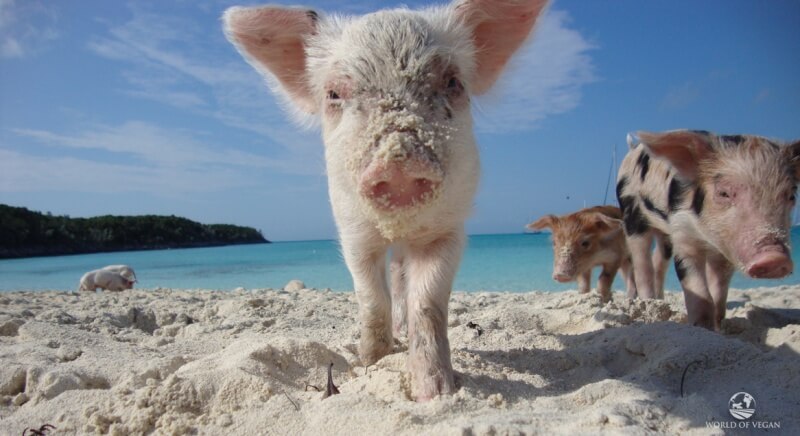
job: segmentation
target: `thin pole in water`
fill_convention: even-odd
[[[615,144],[612,153],[612,158],[606,185],[603,203],[604,205],[607,204],[607,198],[609,189],[611,182],[613,172],[616,165],[616,146]]]

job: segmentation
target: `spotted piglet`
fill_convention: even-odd
[[[727,294],[732,274],[737,269],[752,278],[781,278],[793,272],[793,264],[790,254],[790,226],[800,172],[800,141],[785,145],[762,137],[746,135],[716,135],[703,131],[678,130],[661,133],[638,132],[640,143],[631,149],[621,164],[616,192],[623,211],[627,241],[632,254],[637,288],[641,297],[652,298],[654,287],[650,249],[653,237],[661,241],[672,241],[675,267],[684,292],[689,323],[718,331],[725,316]]]
[[[636,291],[631,268],[631,262],[622,228],[622,214],[619,208],[611,206],[598,206],[588,208],[563,216],[547,215],[526,226],[532,230],[551,229],[554,255],[553,272],[553,279],[561,283],[577,281],[580,293],[588,293],[591,288],[591,274],[593,267],[602,266],[598,282],[597,291],[605,303],[611,299],[611,286],[618,270],[621,270],[629,296],[635,296]]]
[[[464,221],[470,213],[478,181],[479,163],[470,110],[471,96],[488,92],[515,51],[524,43],[547,4],[547,0],[457,0],[448,5],[415,10],[404,8],[380,11],[357,17],[338,15],[328,16],[312,10],[274,6],[230,8],[224,15],[225,33],[249,62],[303,118],[321,117],[330,198],[345,261],[353,279],[360,310],[360,354],[363,364],[372,364],[393,351],[393,338],[407,327],[412,394],[418,401],[455,392],[447,331],[448,301],[465,242]],[[386,256],[391,249],[392,263],[387,274]],[[391,293],[386,282],[391,274]]]

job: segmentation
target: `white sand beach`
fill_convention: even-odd
[[[711,426],[739,424],[728,412],[728,400],[739,391],[749,392],[757,402],[751,425],[780,425],[779,433],[797,433],[800,428],[800,287],[731,290],[728,317],[722,335],[686,325],[682,294],[669,292],[666,301],[630,301],[617,291],[611,303],[603,306],[596,295],[565,293],[454,293],[450,305],[450,341],[459,392],[422,404],[410,401],[405,339],[398,340],[395,352],[367,369],[360,364],[356,351],[358,339],[357,308],[354,294],[315,290],[251,290],[219,291],[152,289],[118,293],[14,292],[0,294],[0,435],[18,435],[47,423],[55,426],[54,435],[85,434],[431,434],[442,435],[525,434],[722,434],[726,429]],[[324,399],[327,365],[333,362],[333,379],[341,393]],[[681,376],[692,361],[686,374],[681,397]]]

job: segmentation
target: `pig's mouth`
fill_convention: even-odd
[[[566,276],[561,275],[558,275],[553,277],[553,278],[556,282],[563,283],[567,283],[571,281],[572,281],[572,279]]]
[[[561,271],[554,272],[554,273],[552,277],[554,281],[561,283],[567,283],[575,280],[575,275],[574,273],[572,274]]]

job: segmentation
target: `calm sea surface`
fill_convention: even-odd
[[[140,281],[136,287],[150,288],[161,287],[192,289],[281,288],[291,279],[301,279],[308,287],[329,288],[339,291],[352,290],[352,281],[343,262],[337,241],[307,241],[208,248],[126,252],[5,260],[0,260],[0,291],[17,290],[76,290],[81,275],[87,271],[111,264],[128,264],[134,268]],[[548,234],[472,235],[456,278],[455,289],[462,291],[508,291],[521,292],[533,290],[556,291],[576,288],[575,283],[559,284],[551,279],[552,251]],[[748,279],[737,273],[731,286],[737,288],[800,283],[800,275],[796,274],[781,280],[756,280]],[[667,276],[667,288],[671,290],[681,289],[672,269]],[[800,231],[796,227],[792,233],[793,246],[800,244]],[[615,289],[624,289],[624,284],[618,276],[614,284]],[[596,268],[593,278],[593,287],[599,272]]]

